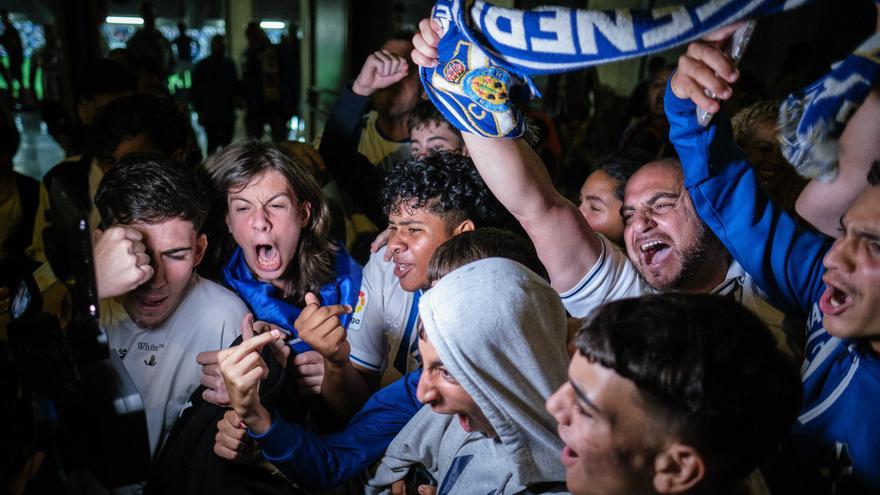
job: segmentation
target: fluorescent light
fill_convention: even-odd
[[[260,21],[260,28],[265,29],[285,29],[286,25],[285,21]]]
[[[145,24],[143,18],[134,16],[106,16],[105,22],[109,24],[116,24],[139,25]]]

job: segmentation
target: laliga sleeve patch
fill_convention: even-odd
[[[348,330],[356,330],[361,327],[368,298],[367,294],[362,288],[358,295],[357,304],[354,310]]]

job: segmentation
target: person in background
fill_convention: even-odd
[[[218,34],[211,38],[211,54],[197,63],[192,75],[192,86],[190,90],[190,98],[197,114],[199,123],[204,127],[207,139],[207,155],[213,154],[218,148],[226,146],[232,141],[236,117],[235,110],[241,89],[235,64],[226,54],[225,36]]]

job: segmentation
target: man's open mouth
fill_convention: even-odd
[[[155,308],[160,306],[167,298],[167,296],[138,296],[137,299],[138,304],[145,308]]]
[[[413,264],[397,263],[395,262],[394,274],[396,278],[401,278],[407,274],[414,266]]]
[[[826,281],[826,288],[819,301],[820,309],[825,315],[836,316],[842,313],[853,303],[853,299],[848,292]]]
[[[671,251],[671,245],[655,240],[642,243],[639,247],[640,252],[645,266],[650,266],[658,264],[664,260]]]

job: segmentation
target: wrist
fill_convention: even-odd
[[[366,97],[371,95],[373,91],[367,86],[361,83],[356,79],[352,85],[352,92],[357,95]]]
[[[253,434],[257,435],[261,435],[270,429],[272,422],[271,413],[261,404],[257,404],[253,411],[250,411],[244,414],[239,414],[242,421]]]

